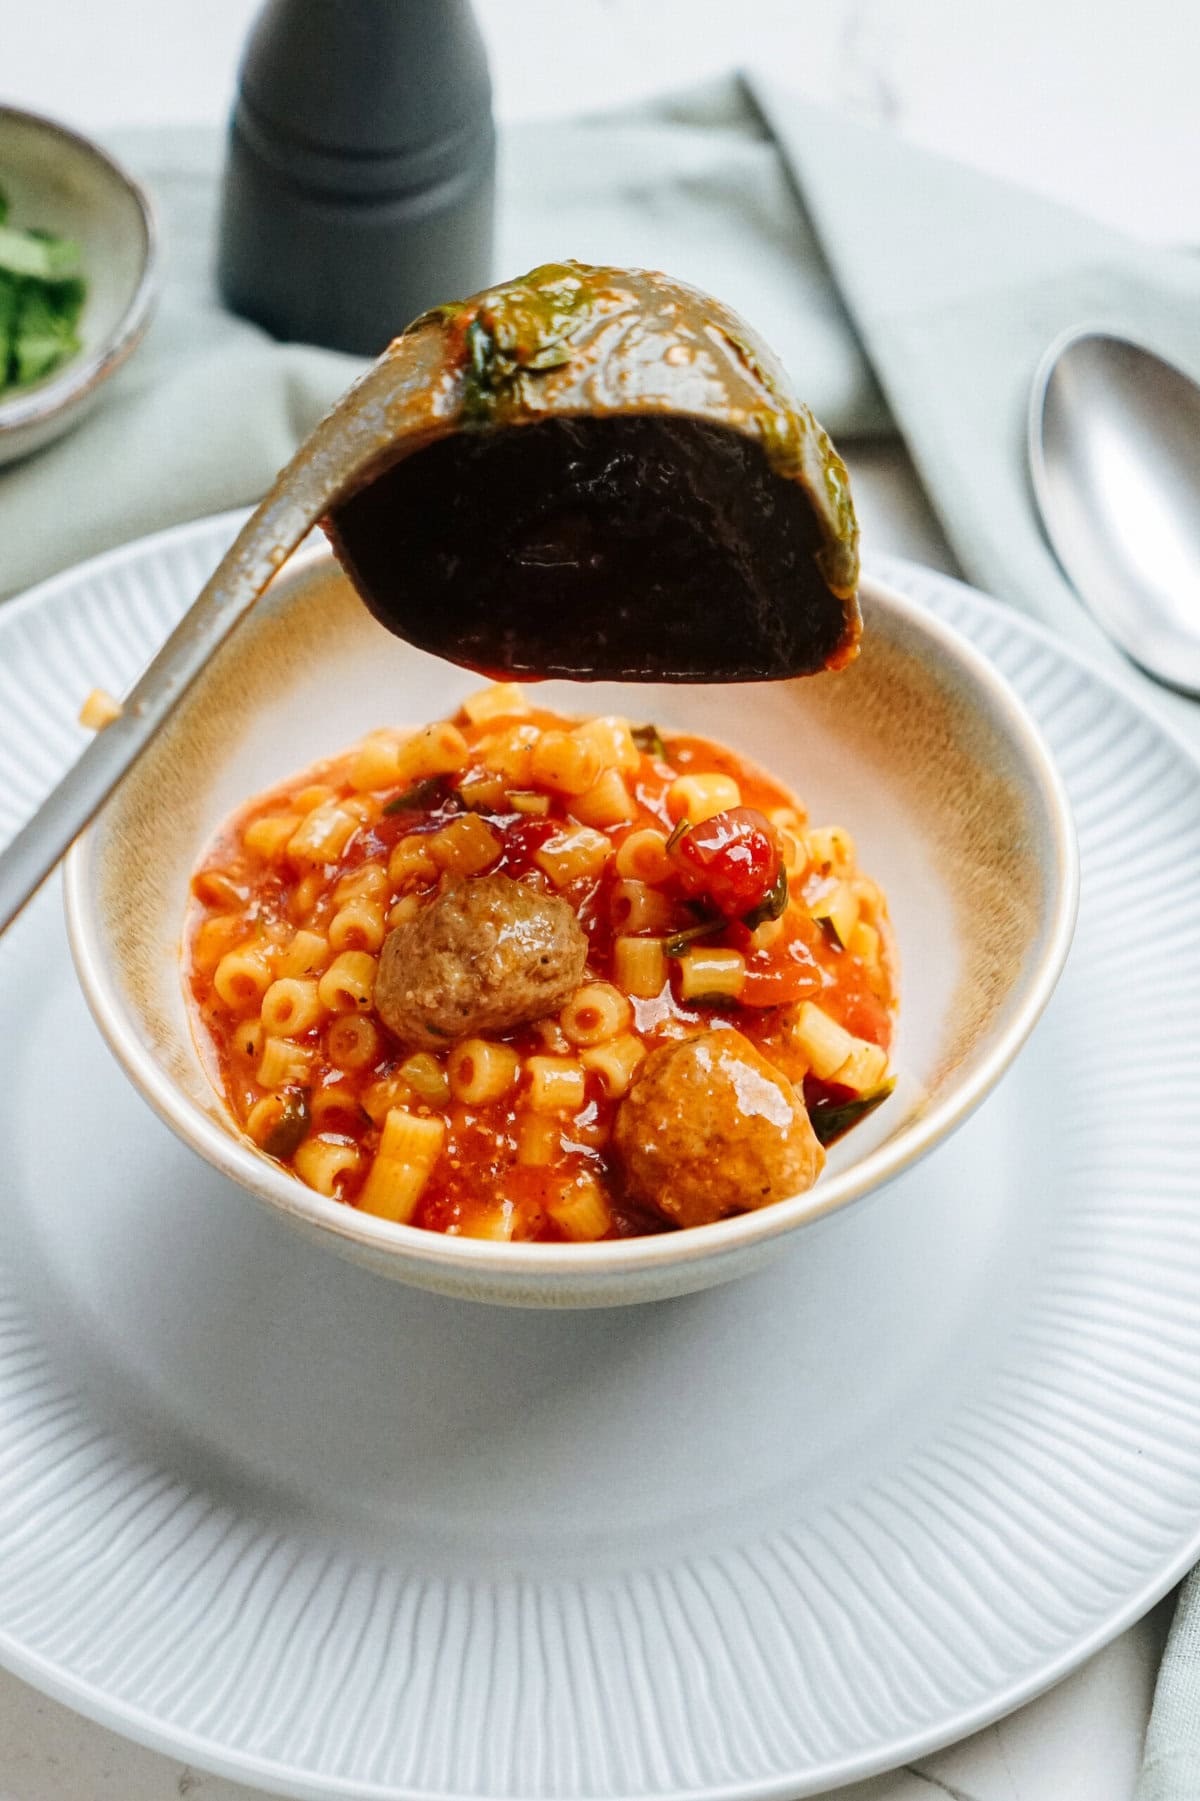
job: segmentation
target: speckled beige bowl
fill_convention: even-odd
[[[43,448],[82,420],[99,396],[102,385],[137,347],[149,324],[158,287],[157,233],[151,202],[142,187],[94,143],[54,121],[15,108],[0,106],[0,184],[10,201],[10,223],[47,230],[79,242],[88,292],[78,331],[83,345],[75,356],[40,381],[0,398],[0,465]]]
[[[85,994],[114,1052],[140,1091],[186,1144],[306,1233],[387,1276],[480,1301],[564,1307],[643,1301],[709,1286],[755,1268],[787,1235],[876,1188],[937,1144],[986,1095],[1026,1038],[1059,977],[1073,929],[1077,895],[1077,850],[1064,792],[1035,727],[1005,684],[976,651],[911,601],[868,580],[862,591],[866,627],[861,658],[843,673],[777,684],[712,688],[544,685],[538,698],[567,712],[615,711],[719,738],[774,770],[803,798],[815,822],[844,824],[855,835],[863,868],[886,886],[901,957],[902,1007],[895,1057],[901,1080],[891,1101],[832,1150],[826,1172],[810,1193],[716,1225],[621,1242],[573,1245],[506,1244],[438,1235],[362,1215],[307,1189],[244,1140],[210,1085],[192,1039],[180,981],[179,948],[190,874],[215,827],[245,799],[385,723],[415,724],[448,713],[477,681],[388,637],[358,603],[328,555],[313,549],[292,560],[70,857],[65,881],[71,942]]]

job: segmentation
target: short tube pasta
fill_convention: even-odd
[[[400,745],[402,741],[397,733],[389,731],[377,731],[369,734],[362,740],[349,772],[349,785],[358,792],[384,789],[398,782]]]
[[[399,1074],[371,1080],[360,1092],[360,1100],[364,1111],[374,1126],[382,1129],[389,1111],[396,1107],[408,1107],[414,1100],[414,1092]]]
[[[388,895],[390,888],[386,867],[381,862],[371,861],[359,866],[337,881],[333,889],[333,900],[339,907],[362,896],[371,901],[380,902]]]
[[[427,883],[436,880],[438,873],[438,866],[429,852],[429,835],[409,834],[400,840],[393,849],[389,858],[387,873],[389,882],[393,889],[399,888],[410,882]]]
[[[244,898],[243,890],[230,872],[217,868],[210,868],[200,872],[193,878],[192,890],[196,898],[206,906],[230,910],[238,908]]]
[[[301,866],[324,865],[334,862],[363,823],[355,813],[333,799],[317,806],[303,818],[286,845],[287,856],[295,864]]]
[[[584,1049],[580,1053],[580,1061],[584,1068],[598,1076],[605,1092],[610,1098],[618,1099],[627,1092],[637,1068],[646,1055],[646,1048],[641,1038],[633,1034],[623,1034],[602,1045]]]
[[[682,776],[671,784],[666,797],[667,812],[674,821],[686,819],[690,824],[698,824],[718,813],[742,804],[739,784],[732,778],[720,772]]]
[[[400,1108],[392,1108],[387,1114],[376,1156],[359,1194],[358,1205],[364,1212],[402,1224],[410,1219],[440,1154],[445,1134],[443,1120],[412,1114]]]
[[[692,948],[677,958],[680,975],[680,998],[686,1000],[706,1000],[716,996],[736,998],[741,992],[745,978],[745,960],[741,953],[734,950]]]
[[[326,937],[307,929],[296,932],[288,946],[275,960],[275,970],[279,977],[305,977],[319,975],[329,961],[329,944]]]
[[[582,1065],[572,1059],[546,1056],[534,1056],[527,1059],[525,1067],[529,1078],[528,1104],[534,1112],[552,1114],[570,1114],[581,1110],[585,1099],[585,1075]]]
[[[273,982],[262,997],[260,1015],[265,1032],[271,1035],[300,1037],[317,1025],[324,1016],[325,1009],[319,997],[318,983],[310,978],[282,977]]]
[[[575,1046],[594,1046],[616,1037],[625,1030],[630,1021],[632,1012],[629,1001],[619,988],[604,982],[591,982],[578,989],[559,1014],[559,1022],[566,1039]]]
[[[244,946],[223,955],[213,972],[213,986],[220,999],[234,1011],[243,1012],[258,1005],[271,983],[272,975],[269,963],[261,951],[255,948]]]
[[[306,1084],[310,1078],[314,1054],[310,1047],[300,1046],[290,1040],[269,1035],[264,1041],[255,1077],[260,1086],[269,1090]]]
[[[878,1086],[887,1067],[887,1054],[882,1048],[849,1032],[814,1003],[806,1002],[800,1007],[791,1032],[816,1077],[861,1091]]]
[[[86,729],[98,732],[121,717],[124,711],[123,704],[104,689],[98,687],[92,689],[85,698],[78,715],[78,723]]]
[[[624,880],[614,884],[610,893],[609,911],[612,924],[620,933],[665,932],[674,924],[677,914],[677,906],[668,896],[646,882],[638,880]]]
[[[546,1201],[546,1210],[568,1239],[580,1241],[594,1241],[602,1238],[611,1230],[613,1219],[609,1202],[596,1179],[583,1174]]]
[[[532,710],[521,688],[515,683],[496,683],[467,697],[463,703],[463,710],[471,724],[477,726],[493,723],[498,720],[521,720],[529,718]]]
[[[598,875],[604,868],[612,853],[611,842],[601,833],[585,825],[558,831],[544,841],[535,854],[535,863],[545,872],[556,887],[563,887],[573,880]]]
[[[603,767],[616,769],[624,773],[634,772],[640,767],[641,755],[633,738],[628,720],[618,716],[598,716],[585,721],[573,729],[572,736],[595,745],[599,752]]]
[[[421,729],[401,744],[397,750],[395,781],[399,783],[416,783],[438,775],[457,773],[466,766],[469,754],[467,743],[460,730],[449,722],[439,722]]]
[[[427,840],[427,850],[436,867],[456,876],[467,876],[479,873],[491,866],[499,857],[502,846],[494,830],[479,816],[469,813],[455,820]]]
[[[358,1013],[346,1013],[331,1021],[326,1034],[326,1049],[332,1064],[342,1071],[355,1071],[370,1067],[378,1060],[382,1049],[381,1033],[373,1020]]]
[[[448,1076],[445,1069],[431,1053],[419,1052],[408,1058],[400,1067],[400,1075],[415,1093],[431,1104],[441,1103],[448,1099],[450,1092]]]
[[[191,958],[193,971],[203,975],[211,975],[226,953],[239,947],[244,939],[245,924],[240,914],[222,914],[218,913],[204,920],[197,929],[192,941]]]
[[[528,1167],[548,1167],[557,1160],[561,1152],[562,1128],[559,1120],[548,1114],[529,1111],[522,1114],[517,1122],[517,1160],[520,1165]]]
[[[350,898],[333,916],[328,929],[328,943],[335,953],[345,950],[377,951],[382,944],[385,930],[382,908],[364,893]]]
[[[572,816],[582,824],[598,828],[606,828],[632,821],[636,815],[636,806],[620,770],[614,767],[607,770],[592,787],[572,798],[570,809]]]
[[[293,1165],[303,1181],[311,1188],[329,1198],[333,1198],[346,1178],[357,1173],[363,1163],[363,1152],[356,1146],[331,1138],[314,1137],[305,1138],[293,1155]]]
[[[594,787],[602,773],[602,758],[597,745],[574,734],[560,731],[547,731],[541,735],[532,748],[530,767],[531,784],[566,795],[581,796]]]
[[[853,838],[843,827],[807,828],[804,839],[808,860],[821,875],[840,877],[851,874],[855,868],[856,854]]]
[[[321,870],[313,867],[296,884],[292,890],[289,906],[289,912],[292,918],[298,921],[309,921],[321,898],[323,886],[323,875]]]
[[[672,870],[666,851],[666,835],[656,828],[642,828],[630,832],[618,846],[615,858],[616,873],[620,878],[645,884],[655,884],[664,881]]]
[[[300,824],[300,816],[294,813],[264,815],[250,823],[243,832],[243,843],[246,848],[263,856],[270,862],[278,861]]]
[[[354,1138],[360,1134],[364,1126],[363,1111],[354,1089],[344,1084],[336,1084],[313,1090],[309,1104],[313,1134],[332,1134]]]
[[[531,764],[533,748],[540,736],[538,729],[530,724],[512,725],[480,742],[477,749],[484,768],[507,779],[512,785],[523,789],[531,786]]]
[[[499,1099],[513,1087],[520,1073],[521,1059],[509,1046],[478,1038],[469,1038],[460,1042],[449,1054],[446,1066],[446,1075],[452,1097],[465,1104],[480,1105]]]
[[[369,1007],[373,996],[377,963],[375,957],[363,951],[345,951],[336,956],[318,983],[318,994],[321,1004],[328,1012],[338,1013]]]

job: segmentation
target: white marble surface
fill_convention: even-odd
[[[768,64],[796,88],[895,129],[903,135],[1054,196],[1149,239],[1200,243],[1200,136],[1193,81],[1200,62],[1200,9],[1171,0],[1142,0],[1136,10],[1115,0],[1026,0],[964,8],[959,0],[827,0],[819,10],[796,0],[543,0],[476,0],[491,44],[500,115],[512,118],[610,104],[751,61]],[[219,120],[227,107],[239,47],[255,0],[51,0],[0,0],[0,97],[99,131],[125,124]],[[904,1770],[841,1793],[850,1801],[1130,1801],[1167,1613],[1165,1604],[1049,1694],[976,1737]],[[135,1747],[0,1673],[0,1801],[250,1801],[250,1790]],[[870,549],[899,550],[948,569],[952,561],[905,459],[891,445],[859,446],[851,460]]]

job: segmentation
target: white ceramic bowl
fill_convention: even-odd
[[[46,230],[79,241],[88,293],[80,323],[81,350],[45,379],[0,398],[0,465],[42,448],[82,419],[98,397],[102,384],[128,357],[144,335],[150,319],[158,283],[157,233],[150,201],[141,186],[95,144],[58,123],[24,111],[0,105],[0,183],[10,201],[10,223]]]
[[[901,958],[901,1015],[893,1059],[901,1079],[892,1100],[833,1148],[824,1175],[807,1194],[699,1229],[597,1244],[514,1244],[450,1237],[369,1217],[309,1190],[243,1138],[204,1074],[185,1009],[178,954],[190,875],[215,827],[244,800],[384,723],[415,724],[447,714],[478,681],[387,636],[355,598],[328,554],[316,548],[294,557],[73,852],[66,868],[67,915],[75,960],[91,1008],[118,1059],[147,1100],[190,1147],[297,1227],[387,1276],[472,1299],[537,1306],[609,1305],[685,1293],[743,1274],[763,1262],[786,1235],[875,1189],[937,1144],[985,1096],[1022,1044],[1052,991],[1068,950],[1078,897],[1075,839],[1063,788],[1036,728],[1006,685],[975,650],[909,600],[868,580],[862,592],[866,628],[861,656],[846,672],[784,683],[718,688],[545,684],[538,697],[567,712],[615,711],[720,738],[773,770],[798,792],[816,822],[845,824],[857,839],[862,867],[886,887]]]

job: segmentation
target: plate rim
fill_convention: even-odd
[[[974,1707],[963,1709],[941,1723],[866,1754],[856,1754],[801,1780],[785,1777],[669,1791],[672,1801],[788,1801],[890,1771],[975,1733],[1046,1692],[1144,1616],[1200,1558],[1200,1516],[1192,1532],[1129,1597],[1071,1645]],[[0,1626],[0,1663],[15,1675],[97,1723],[168,1757],[182,1758],[216,1774],[272,1792],[318,1801],[436,1801],[434,1792],[339,1776],[314,1776],[298,1767],[247,1751],[232,1751],[220,1742],[165,1723],[22,1644],[16,1635]],[[1120,695],[1176,751],[1200,780],[1200,755],[1173,721],[1149,705],[1127,670],[1106,667],[1098,657],[1063,640],[1040,622],[954,577],[902,557],[881,555],[870,563],[888,585],[924,580],[957,593],[986,615],[1017,629],[1059,659],[1080,668],[1093,682]],[[175,549],[224,529],[232,536],[248,511],[240,508],[180,523],[113,548],[69,568],[0,605],[0,640],[7,620],[26,618],[66,590],[137,557]],[[643,1801],[643,1796],[612,1796],[604,1801]]]

